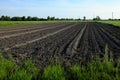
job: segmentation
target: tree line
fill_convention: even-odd
[[[85,21],[86,20],[90,20],[85,18],[87,17],[85,16],[83,16],[83,19],[77,18],[79,19],[67,18],[58,18],[49,16],[46,18],[33,17],[29,16],[25,17],[27,16],[18,17],[20,16],[9,17],[11,16],[6,16],[2,15],[0,18],[0,21],[55,21],[53,20],[57,21],[58,19],[58,21],[63,20],[67,20],[68,21],[73,20],[77,20],[77,21],[81,20]],[[94,17],[96,18],[90,19],[95,21],[98,20],[96,21],[102,20],[99,16]],[[120,19],[113,19],[109,18],[108,20],[120,20]]]
[[[33,17],[29,16],[25,17],[27,16],[23,16],[21,17],[17,16],[13,17],[7,16],[2,15],[0,18],[0,21],[47,21],[60,20],[82,20],[80,19],[67,18],[57,18],[49,16],[46,18]]]

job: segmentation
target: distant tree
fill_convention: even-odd
[[[14,21],[22,21],[22,17],[12,17],[11,20]]]
[[[14,21],[16,20],[16,17],[12,17],[11,20]]]
[[[96,16],[97,21],[98,20],[100,20],[102,19],[98,16]]]
[[[32,21],[32,17],[30,16],[28,16],[26,20],[28,21]]]
[[[71,20],[75,20],[72,18],[68,19]]]
[[[38,21],[40,19],[37,17],[32,17],[32,21]]]
[[[55,17],[50,17],[50,20],[55,20]]]
[[[24,15],[22,18],[22,21],[25,21],[26,19],[26,17]]]
[[[1,16],[0,20],[3,21],[10,21],[10,17],[8,16],[3,16],[5,15]]]
[[[86,17],[84,15],[83,20],[86,20]]]
[[[60,20],[67,20],[65,18],[61,18]]]
[[[2,21],[6,20],[5,19],[5,16],[3,14],[0,19]]]
[[[12,19],[8,16],[6,16],[5,19],[6,21],[10,21]]]
[[[39,18],[39,21],[47,21],[47,19],[43,18]]]
[[[82,20],[79,18],[80,19],[67,18],[57,18],[48,16],[47,19],[45,18],[34,17],[28,16],[29,17],[21,16],[23,17],[15,16],[13,17],[5,16],[4,15],[0,17],[0,20],[3,21],[11,21],[9,20],[14,21],[43,21],[56,20]],[[85,21],[86,19],[85,15],[84,17],[83,17]]]
[[[47,20],[50,20],[50,16],[49,17],[48,15]]]
[[[112,20],[110,17],[108,20]]]
[[[55,20],[61,20],[59,18],[55,18]]]
[[[100,20],[102,19],[98,16],[95,16],[97,17],[92,19],[94,20]]]
[[[79,18],[77,19],[75,20],[82,20]]]
[[[96,18],[93,18],[93,20],[96,20]]]
[[[47,18],[48,22],[50,20],[55,20],[55,17],[52,17],[48,16]]]

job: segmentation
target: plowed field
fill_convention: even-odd
[[[55,57],[59,57],[61,62],[66,65],[68,65],[74,63],[80,62],[81,60],[86,61],[87,61],[96,57],[97,56],[103,56],[105,52],[105,47],[107,44],[109,51],[109,52],[113,54],[114,58],[120,57],[120,28],[113,26],[105,24],[94,22],[80,22],[82,23],[74,22],[65,22],[63,23],[56,23],[42,24],[38,24],[29,26],[17,27],[0,27],[0,51],[4,53],[5,55],[12,54],[12,55],[16,61],[17,62],[28,59],[31,59],[36,62],[37,65],[44,66],[51,63],[52,61],[54,64],[54,60],[52,60],[57,58]]]

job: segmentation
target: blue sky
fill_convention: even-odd
[[[112,12],[114,12],[114,18],[120,18],[120,0],[0,0],[0,16],[3,15],[7,15],[12,17],[13,16],[31,16],[44,17],[44,18],[48,16],[54,16],[60,18],[64,17],[65,18],[83,18],[83,16],[86,16],[87,18],[91,18],[91,19],[96,16],[100,16],[103,19],[111,18],[112,16]]]

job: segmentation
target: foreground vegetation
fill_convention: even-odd
[[[33,62],[29,60],[25,61],[22,65],[18,65],[11,59],[7,59],[2,56],[0,56],[0,80],[120,80],[120,60],[117,61],[117,63],[113,61],[112,57],[109,58],[108,55],[107,48],[102,62],[99,58],[95,60],[90,61],[87,65],[81,64],[76,64],[69,67],[65,68],[59,63],[52,65],[50,65],[44,68],[45,69],[40,69],[39,67],[35,66]]]

